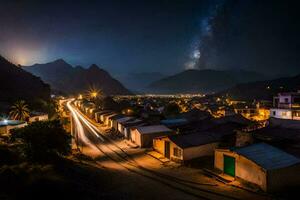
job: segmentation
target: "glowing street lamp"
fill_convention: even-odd
[[[91,97],[96,98],[98,94],[97,92],[91,92],[91,95],[90,93]]]
[[[84,98],[83,97],[81,94],[78,96],[78,100],[79,98],[80,100]]]

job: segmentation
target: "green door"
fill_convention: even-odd
[[[235,158],[233,157],[228,156],[224,155],[224,173],[231,176],[235,177]]]

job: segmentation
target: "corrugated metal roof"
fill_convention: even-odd
[[[167,137],[178,146],[182,148],[186,148],[191,147],[198,146],[202,145],[216,142],[220,141],[220,136],[214,134],[214,133],[207,132],[203,132],[201,133],[197,133],[181,135],[172,135]]]
[[[145,134],[157,133],[162,132],[171,132],[172,130],[167,127],[163,125],[153,125],[151,126],[145,126],[139,127],[136,129],[140,132],[138,133]]]
[[[277,169],[287,167],[295,164],[300,163],[300,159],[281,150],[270,145],[263,143],[258,143],[256,144],[255,144],[237,149],[233,149],[233,151],[253,161],[257,164],[263,168],[267,170]]]
[[[181,118],[179,119],[171,119],[161,120],[161,123],[166,125],[179,124],[184,124],[188,122],[185,118]]]
[[[132,119],[134,117],[123,117],[115,120],[119,123],[120,123],[128,121]]]

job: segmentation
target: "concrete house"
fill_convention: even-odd
[[[126,139],[130,139],[131,137],[131,130],[141,126],[143,126],[147,125],[143,120],[139,119],[133,119],[135,120],[131,120],[127,122],[121,122],[120,121],[119,126],[118,128],[121,134],[123,134]]]
[[[258,185],[262,190],[270,192],[276,191],[289,186],[296,186],[300,184],[300,159],[281,150],[270,145],[263,143],[257,143],[246,147],[231,149],[215,149],[215,160],[214,164],[216,168],[224,172],[225,174],[245,180],[254,184]]]
[[[114,129],[121,133],[121,123],[126,122],[127,122],[133,119],[133,117],[123,116],[124,117],[115,120],[113,127]]]
[[[204,156],[209,156],[214,155],[214,150],[218,147],[219,141],[218,137],[215,137],[214,134],[205,132],[203,133],[197,133],[180,135],[180,134],[176,135],[172,135],[155,138],[153,141],[153,148],[165,157],[176,162],[182,162]]]
[[[39,112],[33,112],[31,113],[30,114],[30,118],[29,116],[28,122],[30,123],[38,121],[47,121],[48,119],[48,114]]]
[[[276,95],[273,99],[273,108],[270,109],[270,117],[274,118],[283,119],[296,120],[300,120],[300,91],[296,92],[284,93],[279,93],[277,97]]]
[[[151,147],[153,143],[153,139],[157,137],[169,135],[174,134],[174,132],[170,129],[163,125],[154,125],[150,126],[144,126],[138,127],[131,131],[131,141],[138,145],[140,147]]]
[[[111,112],[113,111],[105,110],[103,111],[99,111],[94,114],[95,120],[95,121],[99,123],[100,122],[101,122],[100,116],[107,113]]]
[[[117,129],[117,124],[116,120],[125,117],[123,115],[119,114],[118,114],[114,116],[109,118],[108,126],[111,128],[115,128],[116,131]]]
[[[113,111],[109,111],[111,112],[106,112],[101,114],[100,117],[100,122],[104,123],[105,119],[105,117],[114,113]]]
[[[107,113],[100,116],[101,122],[102,120],[103,124],[108,125],[108,118],[113,116],[118,114],[114,112],[109,112],[111,113]]]
[[[27,124],[26,122],[15,120],[2,120],[4,121],[0,121],[0,135],[7,135],[11,133],[9,132],[13,129],[22,128],[26,126]]]

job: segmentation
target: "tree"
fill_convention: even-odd
[[[166,106],[165,111],[165,115],[168,116],[174,116],[180,113],[180,107],[175,103],[170,103]]]
[[[28,105],[24,102],[26,101],[21,100],[19,101],[17,101],[11,108],[10,114],[9,114],[12,119],[16,120],[20,120],[25,121],[29,116],[29,112]]]
[[[11,137],[13,141],[20,138],[24,145],[24,152],[28,158],[34,161],[44,161],[51,160],[53,157],[64,156],[69,154],[71,150],[71,135],[64,130],[62,125],[59,120],[52,120],[54,121],[35,122],[23,128],[13,130]]]

